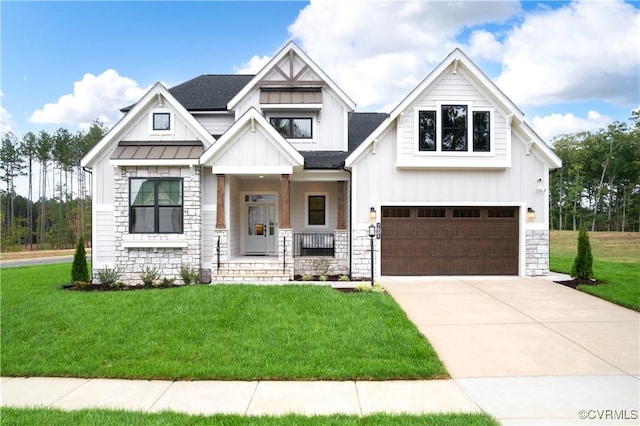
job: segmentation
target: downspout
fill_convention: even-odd
[[[351,229],[353,221],[352,195],[352,174],[351,170],[345,168],[345,164],[343,161],[341,166],[342,170],[349,174],[349,213],[348,236],[348,241],[349,263],[349,279],[352,279],[352,229]]]

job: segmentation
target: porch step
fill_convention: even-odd
[[[212,268],[211,283],[260,283],[264,284],[271,283],[284,283],[289,282],[290,278],[288,273],[283,273],[283,265],[276,260],[242,260],[238,261],[234,260],[221,264],[219,269],[216,267]]]

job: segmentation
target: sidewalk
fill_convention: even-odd
[[[454,380],[402,381],[370,382],[366,381],[331,382],[291,381],[286,382],[264,381],[241,382],[235,381],[199,381],[187,382],[99,379],[53,378],[34,377],[30,378],[1,378],[1,405],[22,407],[33,406],[57,408],[67,410],[83,408],[106,408],[154,412],[168,410],[193,414],[283,415],[289,413],[308,415],[325,415],[339,413],[355,415],[365,415],[382,412],[395,413],[482,412]]]

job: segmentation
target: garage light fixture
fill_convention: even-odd
[[[526,215],[527,221],[534,221],[536,216],[535,211],[530,207],[528,207]]]
[[[377,215],[376,210],[374,207],[371,207],[369,213],[369,221],[372,222],[376,222]]]

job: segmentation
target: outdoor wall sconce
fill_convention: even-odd
[[[536,216],[535,211],[530,207],[528,207],[526,215],[527,221],[534,221]]]
[[[369,213],[369,221],[372,222],[376,222],[377,215],[376,211],[374,207],[371,207]]]

